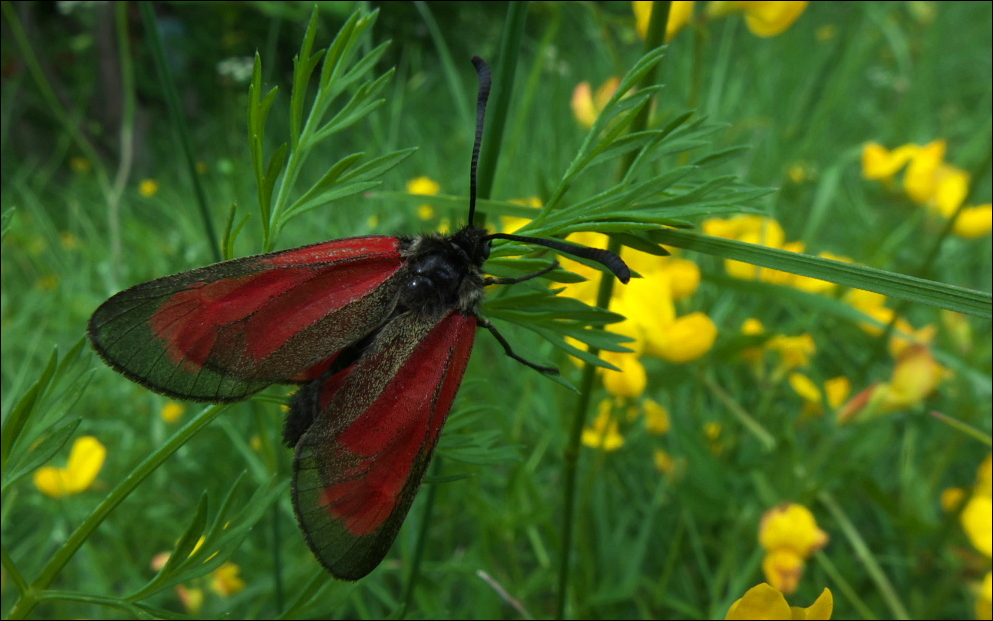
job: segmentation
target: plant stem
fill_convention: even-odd
[[[591,402],[596,368],[588,363],[584,365],[580,386],[580,394],[572,419],[568,443],[563,452],[564,469],[562,539],[555,618],[564,620],[570,574],[569,569],[575,518],[576,486],[581,437]],[[654,2],[648,32],[645,43],[645,53],[649,52],[662,44],[672,2]],[[605,275],[600,278],[597,300],[597,307],[608,308],[612,293],[614,281],[613,277]],[[645,130],[649,124],[650,106],[645,106],[633,121],[630,128],[631,133]],[[618,178],[623,180],[637,156],[637,151],[632,151],[625,155],[620,168]],[[645,75],[638,87],[645,88],[654,83],[658,67]],[[612,239],[608,245],[608,250],[615,253],[620,252],[620,243]],[[593,355],[597,355],[600,349],[592,347],[588,351]]]

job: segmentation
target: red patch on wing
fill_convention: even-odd
[[[275,255],[258,263],[262,265],[293,265],[213,282],[196,284],[168,298],[150,319],[152,333],[164,342],[169,359],[189,371],[195,371],[206,363],[212,352],[222,351],[227,359],[245,358],[257,361],[270,356],[295,335],[333,312],[366,295],[392,276],[402,264],[395,238],[359,238],[348,242],[366,241],[365,245],[328,243]],[[394,243],[385,254],[355,257],[353,253],[367,248],[370,239],[375,241],[388,240]],[[339,262],[329,264],[301,265],[301,261],[336,258]],[[224,328],[241,321],[239,330],[225,331],[238,339],[220,337]]]
[[[340,482],[324,488],[320,505],[351,534],[357,537],[372,534],[392,514],[411,477],[416,461],[429,458],[454,400],[472,350],[476,324],[475,318],[452,313],[436,325],[405,362],[378,399],[338,436],[336,444],[340,455],[350,464],[340,476]],[[342,377],[334,389],[346,379]]]

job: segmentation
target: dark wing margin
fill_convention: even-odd
[[[308,544],[318,559],[335,577],[354,581],[370,573],[388,553],[420,485],[467,366],[475,336],[476,318],[452,312],[434,324],[413,314],[400,315],[384,326],[371,349],[353,365],[318,384],[320,394],[298,400],[294,407],[321,407],[319,415],[297,444],[294,463],[294,508]]]
[[[95,349],[111,367],[150,389],[177,398],[216,402],[242,399],[274,383],[286,382],[377,328],[390,315],[400,283],[398,272],[404,263],[396,237],[374,236],[335,240],[295,249],[228,261],[147,282],[118,293],[98,308],[89,321],[88,334]]]

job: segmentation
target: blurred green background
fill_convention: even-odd
[[[647,388],[617,411],[650,399],[667,408],[672,424],[662,435],[620,415],[621,448],[582,447],[566,615],[576,618],[722,618],[731,604],[762,578],[761,515],[784,501],[808,506],[831,541],[808,561],[791,604],[809,606],[825,586],[833,590],[836,618],[973,618],[990,559],[962,530],[962,504],[941,501],[958,487],[968,498],[991,448],[990,316],[949,319],[933,306],[888,304],[913,327],[936,326],[928,349],[945,373],[936,389],[917,402],[855,423],[840,424],[836,403],[811,416],[773,352],[756,362],[742,353],[779,336],[810,334],[817,347],[801,370],[818,384],[845,375],[855,395],[892,378],[886,337],[868,335],[847,308],[842,289],[820,297],[780,284],[731,278],[719,257],[682,253],[698,263],[703,280],[694,296],[676,303],[679,315],[702,310],[719,329],[708,355],[685,364],[646,358]],[[577,395],[510,360],[489,336],[481,333],[432,472],[385,563],[358,584],[334,581],[312,558],[294,524],[286,488],[292,453],[281,446],[281,388],[229,410],[185,444],[117,507],[62,569],[30,617],[129,618],[138,611],[121,603],[154,576],[153,557],[174,548],[206,493],[208,518],[251,514],[257,523],[223,551],[238,568],[240,584],[225,591],[216,573],[165,586],[133,602],[151,616],[383,618],[400,612],[414,618],[554,617],[561,575],[564,457]],[[735,174],[750,186],[776,190],[737,208],[774,218],[808,253],[831,252],[865,265],[986,292],[991,284],[991,235],[963,239],[891,184],[864,179],[860,160],[865,142],[897,146],[947,140],[945,161],[969,173],[968,206],[990,202],[992,5],[988,3],[814,3],[781,35],[757,38],[739,15],[705,20],[706,3],[697,3],[697,20],[673,38],[656,77],[665,86],[653,107],[657,123],[689,110],[722,126],[704,148],[750,147],[707,175]],[[109,295],[140,282],[215,262],[137,4],[4,2],[0,205],[5,215],[2,263],[2,375],[4,434],[57,347],[63,357],[84,335],[88,316]],[[275,245],[282,248],[368,233],[411,234],[459,224],[465,213],[442,204],[430,218],[418,217],[418,200],[394,196],[419,176],[437,180],[442,195],[467,196],[476,84],[469,57],[497,58],[509,3],[384,3],[320,2],[316,46],[324,48],[354,10],[380,10],[361,51],[393,41],[374,69],[397,68],[377,111],[320,145],[300,176],[311,184],[333,162],[356,151],[376,156],[413,146],[419,150],[384,175],[381,188],[308,212],[286,226]],[[264,88],[280,87],[266,132],[285,137],[293,64],[313,3],[153,3],[211,220],[220,232],[234,204],[236,223],[250,216],[233,245],[234,257],[263,250],[247,135],[251,60],[260,53]],[[10,617],[22,578],[30,583],[92,509],[201,406],[188,404],[178,423],[162,418],[171,402],[123,379],[85,350],[55,370],[31,407],[37,434],[79,420],[71,436],[96,436],[108,452],[96,481],[81,493],[55,499],[38,491],[30,472],[3,482],[3,614]],[[530,4],[492,197],[547,200],[587,134],[569,107],[575,87],[625,74],[644,51],[629,2]],[[590,196],[616,183],[615,170],[582,179],[575,197]],[[527,343],[576,382],[579,371],[551,348]],[[415,589],[408,593],[408,571],[421,532],[425,547]],[[740,334],[745,319],[759,318],[767,333],[757,340]],[[121,70],[121,41],[128,44],[133,86]],[[68,437],[51,463],[64,466],[72,443]],[[658,161],[660,169],[687,163],[683,153]],[[674,461],[660,470],[655,457],[661,449]],[[121,102],[134,93],[133,119]],[[593,407],[609,395],[597,386]],[[530,336],[511,328],[512,343]],[[203,597],[195,615],[190,598]]]

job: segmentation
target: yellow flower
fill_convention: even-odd
[[[79,493],[89,488],[101,470],[106,456],[106,449],[94,436],[84,436],[74,440],[66,467],[62,468],[50,466],[42,467],[34,473],[34,483],[39,490],[50,497],[57,498]]]
[[[790,27],[806,9],[808,2],[804,1],[752,1],[738,3],[745,6],[745,16],[746,24],[750,31],[757,36],[764,37],[770,37],[778,35]]]
[[[912,144],[903,145],[891,152],[876,143],[869,143],[864,146],[862,156],[863,178],[880,180],[891,186],[895,175],[903,166],[907,165],[903,180],[903,188],[909,198],[917,204],[925,206],[933,213],[944,218],[950,218],[960,207],[968,195],[970,178],[966,171],[945,162],[946,144],[945,140],[936,140],[924,146]],[[969,213],[967,217],[956,221],[955,232],[965,237],[979,237],[990,231],[990,212],[981,207],[962,210]]]
[[[664,268],[669,276],[669,283],[673,300],[677,301],[688,298],[698,289],[701,278],[699,265],[692,261],[676,257],[669,257],[664,264]]]
[[[908,322],[902,318],[898,318],[894,326],[895,329],[888,344],[888,348],[890,353],[893,358],[898,358],[906,351],[908,347],[915,345],[930,345],[937,331],[936,326],[930,324],[920,329],[916,329]]]
[[[907,144],[890,151],[875,143],[867,143],[862,150],[862,176],[868,179],[877,179],[890,185],[897,172],[909,163],[903,178],[903,188],[909,198],[917,204],[926,206],[930,212],[943,218],[950,218],[959,210],[969,193],[969,173],[944,161],[946,148],[945,140],[936,140],[926,145]],[[974,239],[989,234],[993,224],[993,215],[989,204],[962,208],[952,230],[955,234],[968,239]]]
[[[800,373],[791,373],[788,379],[789,383],[796,393],[804,399],[803,416],[817,415],[823,413],[823,401],[821,389],[806,376]],[[851,386],[847,377],[839,376],[826,381],[824,387],[827,397],[827,402],[830,408],[839,408],[850,392]]]
[[[975,493],[969,500],[961,514],[962,525],[972,545],[979,551],[988,557],[993,556],[993,498]]]
[[[777,548],[766,553],[761,564],[766,581],[776,589],[785,594],[791,594],[796,592],[805,567],[805,559],[794,550],[789,548]]]
[[[666,451],[662,449],[655,449],[653,453],[653,460],[655,465],[658,470],[665,474],[672,474],[676,472],[678,465],[677,461]]]
[[[437,182],[426,176],[421,176],[407,182],[406,187],[408,193],[420,195],[436,195],[440,190],[440,186]]]
[[[708,352],[712,348],[718,333],[717,327],[709,316],[701,312],[695,312],[675,319],[666,327],[664,339],[649,342],[648,352],[670,362],[683,363],[698,359]]]
[[[806,558],[825,546],[828,541],[828,535],[817,526],[815,518],[808,508],[796,503],[784,503],[766,512],[763,516],[760,524],[759,541],[763,548],[768,551],[784,548],[793,549],[801,558]]]
[[[839,423],[863,422],[880,415],[918,405],[934,391],[947,374],[946,369],[936,362],[928,347],[920,345],[911,345],[905,349],[897,361],[889,382],[876,383],[855,396],[838,411]]]
[[[623,446],[624,440],[619,431],[618,422],[611,417],[612,403],[608,398],[600,403],[598,416],[593,422],[592,426],[584,429],[582,435],[583,444],[592,448],[597,448],[607,451],[614,451]]]
[[[223,597],[228,597],[237,593],[244,589],[245,585],[244,581],[239,575],[240,571],[240,567],[233,562],[227,561],[211,573],[210,584],[210,589],[217,594]]]
[[[899,358],[910,345],[929,345],[936,333],[936,328],[930,324],[918,330],[905,320],[901,318],[897,318],[894,324],[894,311],[882,305],[886,302],[885,296],[867,291],[857,290],[851,290],[846,297],[848,303],[869,317],[872,321],[861,321],[858,326],[869,335],[878,336],[882,334],[885,326],[893,323],[895,328],[888,344],[891,355],[895,358]]]
[[[925,204],[936,193],[939,167],[942,165],[946,149],[946,142],[942,140],[937,140],[918,148],[911,159],[904,176],[904,189],[909,197],[918,204]]]
[[[421,176],[407,182],[406,188],[409,194],[436,196],[440,190],[440,185],[435,181],[425,176]],[[434,210],[432,206],[428,204],[420,204],[417,209],[418,217],[423,220],[431,220],[434,216]]]
[[[973,239],[987,235],[989,235],[993,226],[993,204],[988,203],[979,206],[964,208],[959,215],[954,224],[953,233],[967,239]]]
[[[967,198],[970,181],[970,176],[966,171],[947,164],[942,164],[935,173],[935,188],[934,193],[925,203],[932,212],[947,219],[951,217]]]
[[[944,368],[936,362],[933,356],[928,348],[920,345],[914,345],[907,348],[897,362],[886,392],[885,407],[890,411],[909,407],[921,402],[932,393],[946,374]]]
[[[420,204],[417,209],[417,213],[418,217],[422,220],[429,220],[433,218],[435,213],[433,207],[427,204]]]
[[[982,583],[976,587],[977,594],[976,609],[975,615],[977,619],[990,620],[993,616],[993,572],[987,572]]]
[[[592,93],[590,83],[583,81],[575,87],[570,104],[575,118],[582,126],[588,129],[593,126],[599,115],[616,91],[621,79],[617,77],[611,77],[598,88],[595,95]]]
[[[159,189],[159,182],[153,179],[143,179],[139,184],[138,191],[141,196],[145,198],[149,198],[155,195]]]
[[[694,1],[677,0],[671,3],[670,12],[666,28],[665,42],[669,41],[689,22],[693,14]],[[653,2],[636,0],[632,4],[636,20],[636,28],[640,38],[644,39],[647,35]]]
[[[603,383],[606,390],[614,396],[632,398],[640,396],[644,391],[647,385],[647,374],[641,362],[632,353],[625,353],[603,352],[603,358],[620,369],[620,372],[604,369]]]
[[[846,376],[839,376],[826,380],[824,387],[827,397],[827,401],[829,406],[836,409],[842,405],[850,393],[851,389],[851,382]]]
[[[757,36],[764,37],[771,37],[780,34],[790,27],[806,9],[808,1],[711,1],[708,5],[707,16],[712,19],[738,12],[744,12],[746,24],[750,31]]]
[[[664,435],[669,431],[671,424],[669,413],[665,407],[650,399],[645,399],[642,405],[644,411],[646,428],[650,433],[658,435]]]
[[[806,608],[789,606],[783,594],[770,585],[764,583],[752,588],[740,599],[731,606],[725,618],[731,620],[765,619],[782,620],[829,620],[833,611],[833,596],[830,590],[826,588],[810,607]]]
[[[204,601],[205,595],[202,589],[198,588],[191,588],[181,584],[176,586],[176,591],[183,605],[187,611],[193,614],[197,614],[201,609]]]
[[[763,563],[763,570],[768,581],[779,590],[785,593],[791,593],[795,591],[803,571],[805,560],[828,543],[828,535],[818,527],[812,513],[804,506],[793,503],[785,503],[766,512],[762,518],[759,531],[759,543],[767,551]]]
[[[185,412],[187,406],[173,401],[169,401],[160,409],[160,415],[163,420],[168,423],[173,423],[179,420]]]
[[[891,181],[895,176],[913,157],[921,148],[914,144],[904,145],[895,149],[891,152],[878,143],[870,142],[863,146],[861,161],[863,178],[871,180]]]
[[[797,336],[776,335],[769,339],[765,346],[767,350],[779,353],[780,362],[777,368],[777,375],[781,376],[797,368],[803,368],[809,365],[810,357],[816,353],[817,348],[812,336],[807,333]]]

